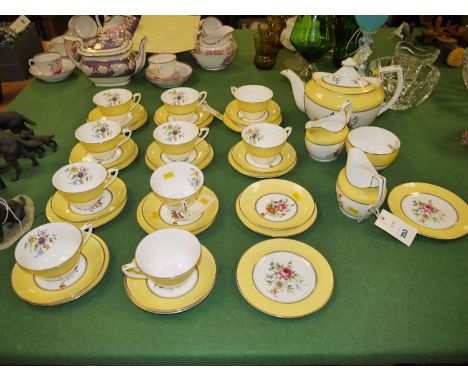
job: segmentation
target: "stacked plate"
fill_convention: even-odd
[[[281,110],[279,106],[275,101],[271,100],[269,104],[268,109],[259,117],[255,119],[251,119],[244,115],[244,114],[239,108],[236,100],[232,100],[227,106],[225,112],[223,116],[223,121],[226,126],[230,129],[237,132],[241,132],[246,126],[256,123],[260,123],[262,122],[275,124],[280,125],[282,121]]]
[[[259,181],[248,186],[238,197],[236,203],[236,212],[240,220],[245,226],[253,231],[266,236],[275,237],[287,237],[296,235],[305,231],[315,222],[318,211],[317,205],[309,192],[301,186],[295,183],[285,180],[268,179]]]

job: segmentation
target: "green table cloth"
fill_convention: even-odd
[[[183,85],[208,92],[207,102],[221,112],[231,100],[230,86],[261,84],[273,89],[275,101],[282,107],[283,125],[294,127],[289,141],[297,151],[298,163],[292,171],[280,178],[296,182],[311,192],[319,208],[318,220],[309,230],[293,238],[314,247],[326,257],[334,272],[335,283],[332,297],[323,309],[307,317],[287,320],[268,316],[256,310],[243,299],[236,286],[235,271],[241,255],[254,244],[269,239],[245,228],[235,214],[235,199],[242,190],[256,180],[237,173],[226,160],[229,150],[241,137],[215,119],[210,126],[209,141],[215,152],[214,160],[204,171],[206,185],[216,193],[220,201],[220,211],[215,223],[197,237],[215,256],[218,270],[216,285],[205,301],[187,312],[166,316],[152,314],[140,309],[131,302],[124,291],[122,265],[132,260],[138,243],[146,234],[136,222],[136,209],[141,200],[150,190],[151,170],[145,165],[144,154],[152,139],[154,111],[161,106],[160,95],[164,90],[145,80],[143,71],[135,76],[126,88],[143,94],[141,103],[149,113],[148,122],[132,136],[140,150],[137,160],[118,175],[128,187],[128,202],[120,216],[94,231],[108,244],[111,254],[108,272],[96,287],[78,300],[54,307],[35,307],[18,299],[11,287],[10,276],[15,263],[13,247],[0,254],[0,364],[418,364],[466,363],[468,359],[468,244],[467,238],[445,241],[418,236],[411,247],[407,247],[374,225],[374,216],[359,224],[340,213],[335,197],[335,182],[346,161],[344,152],[334,163],[317,163],[309,157],[304,144],[306,116],[295,107],[288,79],[279,74],[291,52],[281,49],[274,70],[260,71],[253,65],[254,51],[252,31],[236,31],[239,47],[235,61],[225,71],[209,72],[199,68],[187,52],[177,58],[193,65],[193,76]],[[389,110],[377,119],[373,124],[393,131],[401,139],[402,149],[395,163],[381,173],[387,178],[388,190],[400,184],[413,181],[437,184],[468,200],[467,165],[468,149],[459,144],[461,135],[468,126],[468,92],[463,85],[461,70],[437,64],[441,72],[440,80],[431,97],[420,106],[404,111]],[[24,158],[21,179],[15,183],[9,180],[11,173],[1,173],[8,187],[0,196],[9,198],[21,193],[30,195],[36,206],[35,226],[46,223],[45,206],[54,191],[51,181],[53,173],[68,162],[70,151],[75,144],[74,130],[82,124],[93,107],[92,96],[100,90],[76,70],[69,79],[52,85],[36,80],[18,96],[9,109],[20,112],[37,122],[36,134],[54,134],[59,146],[57,153],[48,152],[35,169]],[[391,30],[383,29],[375,38],[374,57],[391,55],[394,43],[388,39]],[[330,59],[325,57],[317,61],[320,71],[334,71]]]

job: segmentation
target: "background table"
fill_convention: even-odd
[[[215,149],[214,161],[204,170],[206,184],[220,198],[220,212],[213,226],[197,237],[215,256],[218,268],[216,285],[207,299],[193,309],[177,315],[163,316],[148,313],[135,306],[125,294],[121,266],[133,258],[136,246],[146,234],[136,223],[136,209],[141,199],[150,191],[149,180],[151,172],[144,163],[144,152],[152,140],[153,112],[161,105],[160,96],[163,90],[145,80],[144,73],[137,74],[126,88],[142,94],[142,102],[149,115],[148,123],[133,135],[140,149],[138,159],[119,175],[128,186],[128,202],[121,216],[94,231],[108,244],[111,254],[109,269],[98,286],[77,301],[50,308],[32,306],[19,300],[11,288],[10,275],[15,262],[13,248],[0,254],[0,363],[5,364],[419,364],[467,363],[468,359],[468,244],[467,237],[451,241],[441,241],[419,236],[409,248],[374,226],[374,216],[359,224],[339,212],[335,196],[335,184],[338,173],[345,165],[346,156],[343,152],[336,162],[317,163],[308,156],[304,143],[306,116],[295,107],[288,79],[279,74],[285,58],[293,56],[291,52],[281,50],[275,69],[268,71],[257,70],[253,63],[254,51],[252,31],[238,31],[239,51],[232,65],[223,72],[208,72],[199,68],[187,53],[178,58],[193,65],[193,76],[183,85],[208,91],[208,103],[222,111],[231,99],[230,85],[263,84],[272,89],[283,113],[283,126],[294,127],[289,140],[298,153],[297,167],[283,178],[299,183],[310,191],[318,204],[319,213],[316,224],[295,238],[316,248],[327,258],[334,272],[335,282],[333,297],[321,311],[303,318],[287,320],[271,317],[256,310],[243,299],[236,286],[235,271],[239,258],[251,246],[267,238],[246,229],[235,215],[235,199],[241,191],[255,180],[237,173],[227,162],[228,151],[241,137],[214,119],[207,139]],[[441,78],[432,96],[420,106],[406,111],[388,111],[375,121],[375,125],[391,130],[401,138],[402,148],[396,162],[382,173],[387,179],[389,191],[399,184],[415,181],[433,183],[451,190],[466,200],[468,195],[467,166],[468,148],[459,146],[460,137],[468,125],[468,91],[464,88],[460,70],[439,65]],[[92,97],[99,90],[77,70],[65,82],[50,84],[35,80],[10,106],[37,122],[36,134],[55,134],[60,151],[47,154],[34,169],[28,160],[22,160],[23,174],[16,184],[9,180],[10,173],[2,174],[8,188],[0,195],[6,199],[22,193],[32,196],[36,209],[36,225],[46,223],[45,206],[54,191],[51,181],[52,173],[67,163],[70,151],[75,144],[74,131],[86,118],[93,106]],[[390,55],[394,44],[387,39],[390,30],[382,30],[375,39],[375,56]],[[318,63],[319,70],[334,71],[329,59],[323,58]]]

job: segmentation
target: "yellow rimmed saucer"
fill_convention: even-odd
[[[250,222],[263,228],[276,230],[291,229],[300,227],[310,219],[315,211],[316,204],[311,194],[303,187],[293,182],[287,180],[271,179],[266,179],[254,183],[245,188],[238,198],[239,207],[242,213]]]
[[[41,306],[53,306],[63,304],[77,299],[85,294],[95,287],[103,277],[108,267],[110,256],[108,248],[104,241],[96,235],[92,234],[89,240],[81,249],[81,255],[85,258],[86,269],[83,275],[73,284],[62,289],[54,290],[43,289],[36,281],[34,276],[30,273],[23,270],[17,263],[13,268],[11,279],[12,286],[14,291],[20,299],[31,304]]]
[[[312,247],[299,241],[288,239],[270,239],[254,245],[243,254],[238,264],[236,272],[236,278],[238,289],[246,301],[259,311],[272,316],[282,318],[297,318],[309,315],[321,309],[330,299],[333,291],[334,281],[333,272],[329,264],[322,254]]]
[[[226,113],[223,116],[223,122],[225,126],[232,130],[236,132],[242,132],[243,128],[245,127],[249,125],[250,124],[239,124],[231,120]],[[269,123],[280,125],[282,121],[282,116],[280,115],[279,117]]]
[[[203,139],[195,148],[195,157],[190,163],[196,166],[200,169],[207,167],[212,161],[214,156],[214,152],[212,146],[207,142]],[[162,166],[168,163],[172,163],[169,161],[164,161],[163,156],[164,155],[156,141],[154,141],[148,146],[145,157],[145,161],[148,167],[153,171]]]
[[[213,120],[213,115],[200,107],[195,110],[196,115],[194,120],[190,121],[196,124],[200,128],[208,126]],[[172,120],[164,105],[163,105],[155,111],[154,117],[154,121],[157,126]]]
[[[239,219],[246,227],[254,232],[258,233],[265,236],[274,237],[289,237],[297,235],[305,231],[312,226],[315,222],[318,214],[318,209],[316,205],[314,211],[310,218],[301,225],[296,227],[285,229],[273,229],[252,223],[243,213],[241,209],[238,196],[236,203],[236,213]]]
[[[138,147],[136,143],[131,139],[130,139],[119,147],[117,150],[121,150],[122,153],[118,159],[111,161],[96,161],[92,156],[84,147],[81,143],[77,143],[73,148],[70,154],[69,163],[83,162],[90,161],[95,161],[103,165],[106,169],[112,168],[116,168],[121,170],[129,166],[135,160],[138,155]]]
[[[272,100],[269,104],[264,116],[258,119],[252,120],[253,119],[248,119],[242,116],[242,112],[238,107],[237,101],[233,99],[226,107],[225,111],[225,115],[234,123],[239,126],[247,126],[254,123],[277,123],[273,122],[281,118],[281,110],[279,106],[276,102]]]
[[[417,229],[419,234],[432,238],[449,240],[462,237],[468,233],[468,207],[465,201],[455,194],[450,191],[438,186],[426,183],[406,183],[396,187],[390,192],[387,202],[392,213],[410,225]]]
[[[214,192],[207,187],[203,185],[196,203],[210,204],[197,220],[185,220],[174,211],[162,204],[153,191],[143,198],[137,209],[137,220],[141,228],[149,234],[157,230],[165,228],[173,228],[175,227],[186,230],[194,234],[198,234],[209,228],[215,220],[219,209],[219,201]]]
[[[200,259],[197,265],[198,275],[198,279],[194,287],[185,294],[179,297],[171,298],[166,298],[158,296],[149,289],[147,280],[124,277],[124,284],[125,290],[128,296],[133,303],[140,308],[151,313],[164,314],[173,314],[185,311],[199,304],[209,295],[215,284],[217,269],[215,259],[208,249],[202,245],[202,251]]]
[[[275,177],[286,174],[294,168],[297,162],[297,155],[295,150],[292,145],[287,142],[286,143],[280,153],[281,158],[281,162],[270,167],[264,166],[262,167],[256,166],[248,162],[247,155],[249,155],[242,140],[232,147],[228,154],[228,161],[235,170],[247,176],[259,178],[268,178]]]
[[[122,128],[127,128],[133,131],[137,130],[139,128],[144,125],[148,118],[148,114],[144,107],[139,103],[132,111],[133,118],[128,122],[122,125]],[[89,122],[102,119],[102,118],[106,118],[96,106],[89,114],[87,120]],[[132,100],[132,106],[134,103]]]

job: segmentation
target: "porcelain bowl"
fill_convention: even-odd
[[[350,148],[355,147],[363,151],[376,170],[381,170],[392,164],[396,158],[400,150],[401,144],[399,138],[393,133],[385,129],[374,126],[363,126],[350,131],[346,140],[346,149],[348,153]]]
[[[204,69],[213,71],[225,69],[234,60],[237,50],[238,45],[236,41],[230,40],[229,42],[220,46],[212,47],[205,45],[198,44],[191,52],[192,55],[200,66]]]

